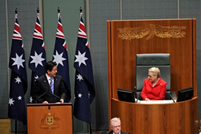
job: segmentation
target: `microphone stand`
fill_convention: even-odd
[[[175,103],[175,101],[172,96],[170,92],[169,95],[172,101]]]
[[[52,95],[59,99],[59,102],[62,102],[60,100],[61,98],[57,96],[57,95],[52,93]]]
[[[38,97],[37,98],[35,102],[37,103],[38,99],[45,95],[48,91],[46,88],[46,91]]]

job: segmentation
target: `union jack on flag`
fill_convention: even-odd
[[[76,69],[75,80],[75,92],[74,111],[74,116],[80,120],[84,121],[90,124],[91,122],[91,114],[90,105],[92,102],[95,96],[95,89],[93,75],[92,65],[90,52],[89,45],[87,38],[87,33],[86,35],[85,27],[82,16],[82,12],[81,11],[80,23],[78,33],[77,45],[75,54],[74,67]]]
[[[67,89],[67,93],[66,94],[67,96],[65,101],[68,102],[70,101],[71,97],[70,81],[69,74],[69,66],[68,59],[67,44],[64,36],[63,25],[62,27],[61,16],[60,11],[58,11],[58,22],[56,36],[55,46],[53,54],[53,62],[56,62],[57,64],[57,74],[62,76],[64,82]]]
[[[42,75],[46,73],[45,68],[46,60],[46,56],[45,45],[43,39],[42,31],[40,23],[39,13],[39,9],[37,12],[37,17],[35,25],[35,27],[33,35],[32,47],[31,49],[29,61],[29,67],[32,71],[31,84],[31,96],[33,95],[33,90],[35,83],[36,79],[37,79]],[[33,100],[32,97],[30,97],[30,102],[34,102],[37,100]]]
[[[26,123],[26,114],[25,101],[24,94],[26,93],[27,89],[27,77],[26,70],[25,59],[24,46],[22,42],[22,38],[20,30],[20,26],[18,22],[17,16],[17,12],[16,11],[15,18],[15,22],[12,40],[12,43],[10,55],[9,68],[11,69],[10,88],[9,102],[8,113],[8,117],[12,119],[21,121],[24,123]]]

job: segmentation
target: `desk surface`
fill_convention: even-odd
[[[174,101],[172,100],[151,100],[149,101],[140,100],[136,101],[136,103],[143,104],[165,104],[174,103]]]
[[[40,103],[27,103],[28,108],[30,106],[37,106],[35,107],[40,106],[61,106],[72,105],[72,103],[62,103],[58,102],[56,103],[50,103],[46,104]]]

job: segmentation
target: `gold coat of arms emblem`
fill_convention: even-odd
[[[46,117],[46,124],[51,125],[54,123],[54,117],[50,114],[52,113],[48,113],[48,115]]]

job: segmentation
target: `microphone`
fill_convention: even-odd
[[[38,99],[39,99],[46,94],[47,94],[48,90],[46,88],[46,91],[38,97],[37,97],[35,102],[37,103]]]
[[[57,95],[52,93],[52,95],[59,99],[60,101],[61,98],[57,96]]]
[[[137,103],[138,103],[138,99],[139,101],[137,94],[136,86],[134,86],[134,102]]]
[[[57,98],[57,100],[58,98],[60,103],[61,101],[60,100],[61,98],[55,94],[51,92],[51,95]]]
[[[134,102],[137,103],[138,103],[139,99],[138,100],[137,94],[138,93],[134,92]]]
[[[169,95],[172,101],[175,103],[175,101],[172,96],[170,92]]]

